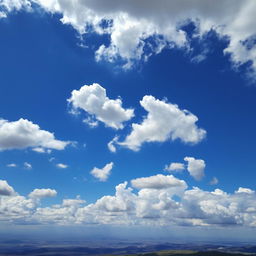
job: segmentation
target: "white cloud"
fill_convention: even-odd
[[[101,169],[100,169],[96,167],[93,168],[90,173],[96,178],[100,181],[105,182],[109,177],[114,164],[112,163],[114,162],[111,162],[107,164]]]
[[[88,117],[82,121],[85,123],[88,125],[90,126],[88,127],[94,128],[98,126],[99,124],[99,122],[98,121],[93,119],[93,118],[89,116],[90,117]]]
[[[236,191],[234,192],[236,193],[240,193],[253,194],[256,192],[254,191],[249,188],[238,187],[240,188]]]
[[[219,180],[215,177],[213,177],[209,184],[212,185],[217,185],[219,182]]]
[[[255,55],[256,57],[256,48],[253,42],[256,31],[256,22],[254,16],[256,8],[256,4],[255,0],[224,0],[215,4],[209,4],[209,2],[204,0],[196,0],[192,1],[182,0],[176,0],[172,1],[166,0],[152,1],[154,0],[132,1],[124,1],[118,2],[114,0],[104,1],[92,1],[74,0],[70,1],[60,0],[2,0],[0,4],[3,8],[1,12],[1,18],[5,17],[10,11],[23,9],[30,10],[31,2],[36,3],[48,12],[62,14],[61,23],[72,25],[75,29],[81,33],[89,33],[92,31],[100,35],[108,34],[110,38],[109,46],[102,44],[96,52],[96,60],[104,59],[108,61],[113,62],[121,58],[124,62],[124,68],[129,68],[138,60],[147,60],[151,55],[160,53],[164,48],[171,48],[175,46],[187,50],[193,50],[186,36],[186,32],[181,29],[181,25],[186,23],[191,20],[195,22],[196,28],[194,38],[199,38],[202,40],[204,34],[211,30],[215,30],[221,37],[229,37],[229,42],[224,52],[231,55],[231,59],[237,66],[251,60],[253,69],[256,69]],[[101,25],[105,19],[107,26]],[[252,43],[253,47],[246,47]]]
[[[185,143],[197,143],[201,141],[206,135],[206,131],[202,129],[197,127],[196,123],[198,120],[198,118],[187,110],[181,110],[177,105],[169,103],[156,99],[152,96],[146,95],[140,102],[141,106],[148,112],[147,116],[144,119],[141,124],[133,123],[131,133],[127,136],[123,142],[118,142],[119,145],[127,147],[132,150],[138,151],[143,143],[148,142],[163,142],[169,140],[174,140],[179,139]]]
[[[167,176],[160,174],[157,175],[148,177],[146,177],[134,179],[131,182],[133,187],[137,188],[138,189],[162,189],[178,187],[182,187],[182,189],[188,188],[187,187],[187,185],[185,181],[177,179],[172,175],[167,175]]]
[[[64,169],[68,168],[68,165],[62,163],[58,163],[57,165],[56,163],[56,167],[61,168],[59,169]]]
[[[78,206],[82,204],[86,203],[86,201],[79,198],[81,197],[79,196],[78,195],[76,199],[64,199],[62,205],[66,207],[69,206]]]
[[[39,147],[32,148],[33,151],[39,153],[47,153],[49,154],[53,151],[51,149],[47,149],[40,147]]]
[[[27,224],[31,222],[32,220],[32,216],[37,207],[37,205],[38,201],[33,199],[27,199],[26,197],[18,195],[11,195],[13,196],[4,197],[0,197],[0,221],[2,221],[10,223]]]
[[[103,212],[112,212],[118,214],[116,213],[121,213],[125,214],[126,211],[130,211],[134,209],[134,202],[136,199],[136,195],[133,194],[131,188],[126,189],[127,185],[127,181],[123,183],[116,186],[116,191],[115,196],[104,196],[98,200],[96,202],[92,207],[95,211],[97,209]]]
[[[3,18],[7,18],[7,14],[4,12],[0,11],[0,19]]]
[[[53,189],[49,189],[50,188],[46,189],[34,189],[29,195],[29,197],[35,199],[39,199],[49,197],[55,197],[57,195],[57,191]]]
[[[196,159],[193,157],[185,157],[184,160],[188,162],[188,164],[187,169],[190,175],[195,179],[199,181],[200,180],[204,177],[204,170],[206,165],[205,164],[204,160],[200,159]]]
[[[50,159],[49,157],[49,162],[53,162],[55,159],[55,157],[51,157]]]
[[[24,9],[28,11],[31,10],[31,1],[27,0],[1,0],[0,5],[3,9],[3,11],[1,12],[3,16],[3,18],[6,17],[7,13],[17,10]]]
[[[41,130],[39,126],[35,124],[30,121],[21,118],[17,121],[13,121],[13,122],[1,119],[0,122],[0,151],[7,150],[15,149],[36,148],[40,147],[46,149],[51,149],[62,150],[71,142],[56,140],[54,134],[44,130]]]
[[[256,200],[255,193],[239,193],[229,194],[219,189],[215,189],[213,192],[204,191],[198,188],[194,188],[185,192],[182,203],[185,214],[183,217],[188,219],[200,219],[203,225],[218,225],[223,226],[242,225],[255,226],[256,222],[255,221],[256,219],[254,215],[256,210],[254,205]]]
[[[36,221],[40,219],[40,223],[47,224],[57,224],[64,225],[66,224],[71,225],[80,224],[77,217],[79,209],[84,209],[80,206],[85,203],[85,201],[78,198],[74,199],[64,199],[62,203],[63,204],[58,204],[51,207],[46,207],[42,208],[38,207],[32,217],[32,219]]]
[[[24,168],[27,169],[32,169],[32,165],[30,163],[26,162],[24,162]]]
[[[18,166],[16,165],[18,164],[12,163],[5,165],[10,168],[14,168]]]
[[[182,163],[172,162],[174,163],[170,163],[170,164],[165,166],[164,170],[167,171],[173,171],[180,172],[184,170],[185,168],[184,164]]]
[[[0,180],[0,196],[10,196],[15,194],[15,192],[13,188],[8,184],[6,180]]]
[[[84,110],[86,112],[90,115],[89,118],[85,119],[84,122],[89,123],[90,126],[97,126],[97,120],[103,122],[107,126],[116,129],[121,129],[124,127],[123,123],[131,119],[134,115],[133,109],[124,109],[122,106],[122,100],[119,98],[114,100],[107,98],[106,91],[103,87],[96,83],[90,85],[86,85],[82,86],[79,90],[73,90],[71,94],[72,94],[71,98],[67,100],[72,106],[75,110],[80,109]]]
[[[107,145],[109,150],[114,153],[116,152],[115,142],[116,144],[117,142],[119,137],[117,136],[115,136]]]
[[[62,1],[50,1],[36,0],[40,5],[48,11],[62,13],[64,17],[60,20],[65,24],[70,24],[81,33],[88,33],[84,24],[90,24],[96,33],[101,34],[106,33],[110,35],[110,46],[101,45],[96,52],[96,60],[106,59],[108,61],[112,62],[116,60],[120,57],[124,60],[123,68],[130,68],[137,59],[147,59],[153,53],[159,53],[164,46],[169,46],[174,43],[179,46],[184,46],[186,43],[186,38],[184,32],[176,28],[176,22],[179,20],[171,17],[174,17],[167,12],[162,16],[162,10],[159,18],[156,11],[162,4],[155,4],[152,0],[148,5],[148,1],[144,1],[140,3],[135,2],[127,4],[127,3],[118,4],[114,1],[109,2],[110,9],[104,2],[93,3],[92,1],[76,1],[72,4]],[[156,46],[146,42],[146,39],[156,36]],[[111,25],[104,28],[101,26],[102,20],[109,20]],[[150,53],[144,52],[144,45],[151,49]],[[167,9],[172,12],[170,4],[166,1]],[[162,35],[163,39],[157,36]],[[140,13],[138,16],[138,9]]]

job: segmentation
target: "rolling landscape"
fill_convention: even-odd
[[[169,243],[159,244],[139,243],[135,244],[126,242],[118,243],[106,246],[100,246],[98,243],[91,247],[89,244],[85,246],[86,242],[78,244],[67,241],[62,244],[56,244],[52,242],[42,242],[33,244],[31,241],[3,241],[1,243],[0,256],[8,255],[12,256],[17,255],[38,255],[36,256],[54,255],[58,256],[65,255],[72,255],[76,256],[89,255],[102,255],[106,256],[110,255],[149,256],[213,256],[229,256],[256,255],[256,246],[254,246],[243,244],[234,246],[226,244],[203,244],[199,245],[191,244],[173,244]]]

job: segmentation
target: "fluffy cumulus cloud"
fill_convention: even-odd
[[[1,119],[0,122],[0,151],[7,150],[15,149],[36,148],[40,147],[46,149],[63,150],[70,142],[58,140],[55,137],[53,133],[43,130],[36,124],[28,120],[22,118],[17,121],[9,121]]]
[[[74,198],[76,199],[64,199],[61,204],[54,205],[54,207],[38,207],[32,217],[32,221],[43,224],[56,224],[63,225],[67,224],[68,225],[80,224],[82,223],[78,221],[78,212],[82,209],[84,209],[80,206],[85,203],[85,201],[78,198]]]
[[[178,47],[187,50],[193,50],[186,32],[182,29],[182,25],[192,21],[195,23],[196,27],[193,38],[197,38],[202,39],[204,34],[214,29],[220,37],[228,38],[229,41],[224,53],[230,55],[231,59],[235,65],[240,65],[251,60],[252,68],[256,69],[256,48],[254,42],[254,37],[256,33],[256,22],[254,16],[256,8],[256,2],[253,0],[224,0],[216,4],[203,0],[176,0],[172,1],[166,0],[155,1],[151,0],[136,1],[138,0],[127,1],[109,0],[111,1],[75,0],[2,0],[0,3],[1,8],[0,15],[3,18],[7,16],[9,12],[23,9],[31,11],[31,3],[35,3],[47,12],[61,14],[61,23],[72,25],[80,34],[93,32],[100,35],[105,34],[109,35],[110,40],[107,44],[103,44],[95,51],[96,60],[100,60],[104,59],[111,62],[122,59],[124,68],[129,68],[138,60],[146,60],[153,54],[157,54],[166,48]],[[205,57],[201,55],[201,60]]]
[[[103,212],[105,216],[105,213],[115,213],[116,216],[123,214],[126,215],[126,212],[130,212],[135,209],[134,208],[134,200],[136,200],[136,195],[132,193],[132,189],[131,188],[127,188],[127,181],[116,186],[116,192],[114,196],[104,196],[96,201],[95,204],[93,204],[89,205],[89,208],[93,209],[95,212],[95,210],[99,210]]]
[[[100,181],[103,182],[107,181],[107,180],[109,177],[114,164],[112,163],[114,162],[111,162],[107,164],[101,169],[100,169],[96,167],[93,168],[90,173],[91,173],[92,177],[93,176]]]
[[[57,191],[53,189],[49,189],[49,188],[47,189],[34,189],[29,195],[30,198],[38,199],[39,197],[39,199],[49,197],[55,197],[57,195]]]
[[[79,109],[84,110],[90,116],[83,121],[93,127],[98,125],[96,120],[103,122],[107,126],[116,129],[120,129],[124,128],[123,123],[131,119],[134,115],[133,109],[124,109],[122,106],[122,100],[119,98],[114,100],[107,97],[105,87],[104,89],[100,84],[95,83],[91,85],[86,85],[82,86],[79,90],[73,90],[69,102],[72,106],[74,112]]]
[[[181,110],[177,105],[156,99],[152,96],[146,95],[140,102],[141,106],[148,112],[147,116],[144,119],[141,124],[135,123],[132,124],[132,129],[131,133],[127,136],[123,142],[116,142],[120,145],[136,151],[140,149],[141,145],[146,142],[163,142],[169,140],[174,140],[179,139],[185,143],[197,143],[201,141],[206,135],[206,131],[202,129],[197,127],[196,123],[198,120],[198,118],[187,110]]]
[[[187,164],[187,169],[189,173],[193,178],[197,180],[201,180],[204,176],[204,171],[206,164],[205,166],[205,161],[201,159],[196,159],[193,157],[185,157],[184,160],[187,161],[188,165]]]
[[[34,189],[27,197],[17,194],[11,186],[5,181],[0,181],[0,221],[6,221],[21,224],[55,224],[66,225],[85,224],[138,225],[157,225],[172,226],[176,225],[197,226],[217,226],[222,227],[241,226],[256,227],[256,194],[254,190],[241,187],[233,193],[227,193],[219,188],[212,191],[206,191],[196,187],[189,189],[185,181],[178,179],[171,175],[158,175],[131,180],[131,186],[130,188],[127,181],[116,186],[114,195],[107,195],[100,198],[94,203],[88,204],[78,196],[74,199],[64,199],[61,204],[57,204],[46,207],[41,207],[40,200],[46,197],[56,196],[57,192],[52,189]],[[137,188],[135,192],[133,188]]]
[[[17,195],[10,196],[6,197],[1,197],[0,195],[0,221],[11,223],[20,224],[26,224],[31,223],[31,219],[34,212],[37,209],[39,201],[23,196],[21,196],[17,194]]]
[[[51,189],[34,189],[27,197],[19,195],[13,188],[8,185],[6,181],[0,181],[0,192],[3,184],[7,189],[8,193],[0,193],[0,221],[6,222],[10,223],[11,222],[18,224],[41,223],[40,219],[33,218],[33,216],[39,208],[40,204],[40,201],[42,198],[56,196],[57,192]]]

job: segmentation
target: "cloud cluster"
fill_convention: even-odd
[[[41,224],[58,224],[63,225],[84,224],[137,225],[194,226],[218,226],[222,227],[231,226],[241,226],[256,227],[256,192],[250,189],[241,187],[233,193],[227,193],[220,189],[216,189],[213,191],[205,191],[196,187],[189,189],[185,181],[178,179],[171,175],[163,175],[159,174],[154,176],[139,178],[131,181],[132,188],[128,186],[128,182],[122,183],[116,186],[116,191],[114,196],[107,195],[100,198],[94,203],[84,205],[86,202],[78,197],[74,199],[64,199],[61,204],[54,205],[47,207],[40,207],[40,200],[46,197],[56,196],[57,192],[52,189],[35,189],[26,197],[18,195],[6,181],[0,181],[0,192],[1,190],[0,203],[1,221],[7,221],[22,224],[34,223]],[[134,192],[133,187],[139,191]]]
[[[0,4],[1,8],[1,12],[0,17],[6,17],[10,11],[22,9],[31,10],[31,3],[36,4],[49,13],[57,13],[62,15],[61,22],[64,24],[71,24],[80,34],[93,32],[101,35],[105,34],[109,35],[110,40],[107,44],[103,43],[95,52],[96,60],[100,60],[104,59],[111,62],[122,59],[124,63],[124,68],[129,68],[138,60],[147,60],[151,55],[160,53],[164,48],[178,47],[189,51],[193,50],[190,41],[196,38],[203,40],[203,35],[211,30],[215,30],[220,37],[229,38],[229,42],[223,54],[228,54],[235,65],[240,65],[251,60],[252,68],[256,69],[255,55],[256,57],[256,48],[254,42],[254,37],[256,33],[256,22],[254,16],[256,8],[256,4],[254,0],[224,0],[216,4],[203,0],[176,0],[172,1],[166,0],[152,1],[154,0],[130,1],[123,1],[111,0],[106,3],[102,0],[98,1],[70,0],[71,1],[59,0],[2,0]],[[193,21],[196,27],[193,38],[191,39],[182,28],[183,25]],[[205,57],[201,55],[201,60]]]
[[[156,99],[150,95],[146,95],[140,102],[141,106],[148,112],[147,116],[144,119],[141,124],[133,123],[132,125],[132,129],[131,133],[127,136],[123,142],[116,142],[120,145],[128,148],[135,151],[138,151],[143,143],[148,142],[163,142],[169,140],[174,140],[179,139],[185,143],[192,143],[194,144],[200,142],[204,138],[206,134],[205,130],[197,127],[196,123],[198,120],[198,118],[187,110],[181,110],[177,105]]]
[[[44,149],[48,149],[63,150],[70,142],[66,141],[56,140],[54,134],[47,131],[43,130],[37,125],[28,120],[22,118],[17,121],[9,121],[0,119],[0,151],[7,150],[16,149],[37,148],[39,147]]]
[[[176,105],[163,100],[161,101],[150,95],[145,95],[140,102],[140,104],[148,113],[141,123],[132,123],[132,130],[123,141],[119,141],[119,137],[115,136],[108,144],[108,147],[111,152],[116,152],[116,145],[123,146],[135,151],[139,151],[143,143],[150,142],[164,142],[168,140],[173,140],[180,139],[182,142],[187,143],[195,144],[201,141],[206,135],[206,130],[199,128],[196,124],[198,118],[193,114],[187,110],[182,110]],[[100,85],[96,83],[91,85],[84,85],[78,90],[73,90],[68,101],[71,105],[72,109],[71,113],[76,113],[78,109],[84,110],[89,116],[84,121],[93,127],[97,126],[98,121],[104,122],[106,126],[116,129],[121,129],[124,127],[124,123],[131,119],[134,115],[134,109],[123,109],[121,99],[112,100],[107,97],[106,90]]]
[[[91,126],[97,126],[97,121],[93,120],[95,119],[102,122],[107,126],[116,129],[120,129],[124,128],[123,123],[129,120],[134,116],[133,109],[124,109],[122,106],[122,100],[119,98],[114,100],[107,97],[105,88],[96,83],[90,85],[86,85],[82,86],[79,90],[73,90],[71,94],[72,94],[69,100],[68,100],[74,110],[81,109],[90,115],[84,122],[88,123]]]
[[[123,141],[119,141],[119,136],[115,136],[108,144],[108,149],[112,152],[116,152],[116,145],[123,146],[135,151],[139,151],[143,143],[150,142],[164,142],[168,140],[174,140],[178,139],[185,143],[195,144],[203,140],[206,135],[206,131],[196,125],[198,118],[193,114],[187,110],[182,110],[175,104],[169,103],[165,100],[159,100],[150,95],[145,95],[140,102],[140,104],[148,113],[141,123],[132,123],[132,130]],[[84,110],[88,115],[84,122],[93,127],[97,126],[99,120],[107,126],[116,129],[124,129],[124,123],[131,119],[134,115],[134,109],[123,109],[121,99],[112,100],[107,97],[105,88],[96,83],[91,85],[84,85],[78,90],[73,90],[71,96],[68,100],[72,108],[71,113],[77,113],[78,108]]]

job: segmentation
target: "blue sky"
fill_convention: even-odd
[[[0,101],[1,116],[0,129],[0,192],[1,226],[11,223],[13,229],[36,224],[38,231],[50,225],[85,226],[96,225],[100,231],[102,226],[114,228],[118,225],[124,228],[129,226],[153,228],[159,225],[175,231],[184,226],[192,230],[206,227],[205,234],[215,235],[216,230],[243,228],[250,231],[248,237],[254,238],[256,222],[255,166],[255,95],[255,53],[252,9],[256,8],[254,1],[245,1],[244,5],[237,1],[230,10],[218,12],[223,6],[214,7],[196,0],[193,4],[161,1],[166,10],[152,2],[139,4],[135,1],[128,5],[109,1],[109,7],[100,1],[95,3],[76,0],[72,7],[60,0],[52,1],[9,1],[1,0],[0,5],[0,54],[1,58],[0,67],[1,86]],[[223,1],[222,5],[230,5],[232,1]],[[112,147],[107,147],[112,140]],[[226,230],[227,237],[231,234]]]

